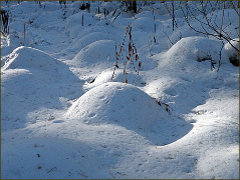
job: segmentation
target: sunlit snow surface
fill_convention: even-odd
[[[135,15],[123,11],[116,19],[121,7],[121,2],[91,2],[90,12],[78,8],[85,2],[77,1],[67,1],[66,8],[57,2],[41,1],[41,8],[36,2],[7,2],[1,2],[2,8],[11,11],[10,26],[10,35],[1,39],[1,174],[3,179],[51,179],[122,178],[191,179],[196,178],[239,179],[239,68],[229,63],[229,57],[236,52],[226,41],[224,47],[220,40],[206,37],[191,30],[185,22],[181,11],[176,3],[176,20],[178,27],[172,32],[172,19],[166,8],[166,3],[171,8],[171,2],[150,4],[152,3],[137,2],[140,12]],[[132,35],[142,66],[140,72],[127,68],[127,74],[123,70],[123,59],[126,59],[128,38],[119,59],[119,68],[112,77],[116,57],[115,46],[119,49],[129,23],[132,28]],[[233,38],[238,38],[239,19],[233,9],[229,8],[225,10],[226,20],[223,25]],[[209,10],[209,15],[215,14],[218,20],[223,10],[219,9],[212,13]],[[219,51],[223,46],[221,65],[218,72]],[[211,70],[211,61],[206,58],[210,56],[216,62],[215,69]],[[154,25],[156,28],[156,44],[153,40]],[[105,17],[103,13],[104,7],[110,14]],[[24,41],[24,22],[26,23],[25,42]],[[197,6],[195,1],[190,7]],[[200,27],[194,20],[193,25]],[[99,6],[101,13],[97,15]],[[228,19],[232,20],[230,25]]]

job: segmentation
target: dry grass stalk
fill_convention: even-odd
[[[142,67],[142,62],[139,61],[139,57],[137,51],[137,49],[133,41],[132,36],[132,27],[129,25],[128,25],[125,32],[122,43],[118,52],[117,51],[117,45],[115,45],[115,56],[116,58],[112,76],[111,79],[112,82],[116,73],[116,69],[119,68],[119,57],[123,54],[121,53],[125,52],[125,56],[123,59],[123,76],[125,77],[123,81],[123,77],[122,80],[122,82],[128,83],[127,74],[127,69],[134,70],[132,71],[136,72],[138,76],[140,71]],[[124,47],[124,46],[126,42],[127,35],[128,35],[128,39],[129,41],[125,50]]]

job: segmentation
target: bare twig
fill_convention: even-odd
[[[197,7],[193,10],[195,10],[201,14],[201,17],[199,17],[193,13],[191,9],[188,5],[188,2],[185,2],[185,4],[180,3],[180,8],[184,16],[186,22],[191,29],[196,32],[207,36],[211,36],[216,38],[220,40],[226,40],[231,46],[233,48],[237,51],[239,51],[239,49],[232,44],[233,39],[230,35],[231,32],[226,32],[225,29],[228,26],[224,27],[223,26],[224,22],[225,10],[223,6],[222,9],[222,13],[221,22],[219,26],[216,22],[216,20],[217,14],[215,18],[216,19],[213,19],[207,15],[207,9],[206,11],[207,4],[210,4],[212,11],[214,11],[219,8],[221,8],[219,2],[215,2],[215,6],[214,6],[208,1],[200,1],[200,8]],[[196,20],[200,25],[202,29],[197,28],[193,26],[190,22],[191,19]],[[206,29],[209,28],[212,32]],[[223,4],[225,7],[225,2]],[[239,42],[238,40],[235,41]]]
[[[221,61],[222,59],[222,52],[224,45],[223,41],[222,40],[222,45],[220,50],[219,53],[219,60],[217,72],[218,72],[222,63]]]

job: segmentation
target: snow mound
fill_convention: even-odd
[[[150,11],[143,11],[135,15],[135,18],[142,18],[147,17],[152,18],[153,17],[153,13]]]
[[[111,63],[111,67],[115,60],[114,56],[115,54],[115,42],[111,40],[100,40],[95,42],[94,42],[83,48],[73,59],[74,63],[78,64],[82,67],[90,65],[90,66],[93,65],[101,64],[102,63],[107,64]]]
[[[141,18],[137,18],[132,24],[133,29],[137,30],[141,30],[144,31],[149,32],[154,30],[154,22],[152,18],[146,17],[139,17]]]
[[[194,36],[193,37],[189,37],[183,38],[180,40],[169,49],[166,54],[168,59],[174,59],[175,63],[177,61],[181,62],[187,60],[193,60],[201,62],[201,61],[208,60],[209,60],[210,55],[215,62],[219,59],[219,53],[221,49],[222,45],[221,41],[209,39],[204,37],[200,37]],[[225,58],[221,59],[224,60]]]
[[[44,52],[40,50],[28,47],[21,46],[21,47],[16,48],[10,55],[3,68],[4,71],[20,69],[25,69],[30,71],[34,76],[34,78],[36,78],[41,81],[45,83],[53,83],[53,84],[62,82],[66,79],[68,83],[72,82],[76,82],[80,80],[69,70],[69,67],[60,61],[52,57]]]
[[[59,98],[63,97],[69,99],[76,98],[82,95],[82,91],[79,91],[82,85],[82,81],[69,70],[68,66],[47,54],[42,51],[33,48],[23,47],[24,46],[16,48],[10,55],[9,58],[3,68],[1,74],[2,79],[1,84],[1,95],[4,97],[1,102],[3,111],[2,115],[3,129],[8,129],[24,127],[30,123],[34,123],[37,121],[29,118],[29,113],[42,108],[63,108]],[[71,89],[79,89],[76,91]]]
[[[105,1],[107,2],[102,2],[101,7],[102,5],[102,9],[104,9],[108,11],[109,12],[111,12],[118,8],[119,4],[118,3],[113,1],[109,2]]]
[[[69,33],[69,34],[73,39],[78,37],[79,38],[81,30],[82,32],[84,28],[95,24],[96,23],[96,19],[88,13],[84,12],[79,12],[81,13],[77,13],[73,15],[72,15],[66,19],[66,24],[65,28],[68,29]]]
[[[43,99],[47,97],[50,99],[50,95],[54,98],[55,93],[43,82],[37,80],[35,76],[29,70],[21,69],[10,69],[2,74],[1,89],[1,95],[4,97],[1,102],[2,117],[1,117],[3,128],[2,126],[2,130],[23,127],[25,127],[26,123],[33,123],[35,120],[26,120],[28,112],[30,112],[42,105],[48,105],[48,101],[55,102],[56,98],[49,100]]]
[[[39,69],[47,71],[53,68],[57,65],[59,65],[62,63],[61,62],[53,58],[44,52],[40,50],[34,48],[21,46],[17,48],[10,54],[9,59],[6,63],[3,68],[4,70],[9,69]]]
[[[239,38],[238,38],[231,40],[230,43],[226,43],[224,46],[224,50],[226,53],[229,59],[229,60],[233,65],[238,66],[239,66],[239,52],[231,46],[231,44],[238,49],[239,49]]]
[[[50,111],[46,108],[53,109],[58,109],[65,108],[61,102],[61,98],[74,99],[80,96],[83,92],[80,90],[81,86],[81,81],[70,72],[66,72],[60,76],[59,74],[55,75],[50,72],[32,72],[28,70],[24,69],[10,69],[2,72],[1,89],[1,95],[5,98],[2,98],[1,105],[2,114],[1,118],[2,122],[2,130],[7,130],[25,127],[29,124],[35,123],[38,121],[45,121],[48,117],[45,119],[37,118],[38,114],[32,113],[37,110],[43,109],[45,111],[44,115],[49,116]],[[73,89],[79,89],[77,90],[71,90]],[[32,116],[36,116],[35,118]]]
[[[165,122],[168,115],[164,108],[159,106],[151,97],[136,87],[132,85],[116,82],[109,82],[96,87],[90,90],[82,96],[71,106],[66,114],[68,118],[75,118],[84,123],[92,125],[111,124],[117,124],[125,127],[131,129],[150,129],[159,122]]]
[[[79,40],[76,42],[74,46],[79,48],[80,46],[80,49],[83,48],[88,45],[96,41],[103,40],[110,40],[109,35],[105,34],[107,33],[97,32],[94,32],[90,33],[84,36]]]
[[[76,26],[80,24],[82,24],[82,19],[83,21],[83,25],[86,26],[91,25],[95,23],[96,23],[96,19],[94,17],[87,13],[85,13],[79,12],[81,13],[77,13],[73,15],[71,15],[71,16],[67,18],[67,26],[69,27]]]
[[[123,74],[123,70],[121,69],[117,69],[115,73],[115,75],[113,79],[114,82],[125,82],[125,78],[127,79],[128,83],[134,85],[139,86],[143,86],[143,84],[145,84],[140,75],[138,75],[134,72],[127,72],[127,75]],[[110,68],[103,71],[103,72],[98,75],[90,85],[91,87],[94,86],[94,87],[100,85],[104,83],[110,82],[113,80],[111,80],[113,72],[113,68]]]

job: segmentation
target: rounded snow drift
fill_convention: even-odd
[[[202,37],[192,36],[194,37],[189,37],[183,38],[180,40],[170,48],[167,52],[167,54],[168,58],[173,59],[178,61],[191,60],[195,60],[200,62],[202,61],[209,60],[209,58],[212,58],[213,62],[215,59],[215,61],[219,59],[219,53],[221,49],[222,45],[221,41],[217,40],[207,39],[209,38]]]
[[[48,70],[52,69],[58,65],[62,64],[61,62],[54,58],[53,58],[44,52],[40,50],[33,48],[29,47],[21,46],[17,48],[10,54],[10,55],[9,59],[4,66],[3,69],[35,69]]]
[[[66,21],[67,21],[68,28],[69,27],[76,26],[80,26],[78,25],[82,24],[82,18],[84,18],[83,22],[83,26],[84,24],[85,26],[91,24],[89,25],[97,23],[96,22],[96,18],[92,17],[89,13],[80,12],[75,14],[74,14],[68,17]]]
[[[114,46],[115,48],[115,42],[111,40],[100,40],[92,43],[83,48],[73,59],[74,62],[78,64],[82,67],[91,65],[95,65],[103,63],[104,63],[105,65],[110,63],[111,67],[115,60],[114,55],[115,55],[115,51]]]
[[[146,17],[142,17],[138,18],[134,21],[132,25],[133,29],[140,30],[147,32],[153,32],[154,28],[154,22],[152,18]]]
[[[52,57],[44,52],[40,50],[28,47],[27,47],[22,46],[17,48],[10,54],[9,59],[8,59],[3,67],[3,70],[10,70],[25,69],[30,71],[34,76],[36,78],[41,81],[45,83],[56,83],[63,82],[66,78],[68,81],[66,82],[76,82],[80,80],[69,70],[69,67],[62,62]]]
[[[135,86],[123,83],[115,82],[109,82],[96,87],[90,90],[78,99],[70,108],[66,114],[68,118],[74,118],[79,120],[84,123],[92,125],[109,124],[117,124],[125,127],[131,129],[143,129],[145,130],[151,128],[159,122],[163,122],[168,116],[168,114],[163,107],[160,106],[148,95]]]
[[[79,48],[81,49],[94,42],[101,40],[109,40],[110,38],[108,34],[100,32],[91,32],[93,33],[89,33],[85,35],[74,44],[74,46]]]
[[[239,66],[239,53],[235,48],[240,49],[239,48],[239,38],[238,38],[231,40],[229,44],[229,42],[225,44],[224,49],[224,50],[226,53],[229,59],[229,60],[233,65],[238,66]],[[233,46],[235,47],[234,49]]]
[[[116,82],[126,82],[127,79],[128,84],[131,84],[136,86],[140,86],[140,87],[146,84],[142,79],[140,75],[136,75],[138,74],[135,72],[129,72],[126,74],[123,73],[123,69],[117,69],[114,76],[113,80],[111,80],[113,73],[113,68],[108,68],[102,72],[96,77],[92,83],[88,84],[89,87],[95,87],[104,83],[111,82],[111,81]]]

